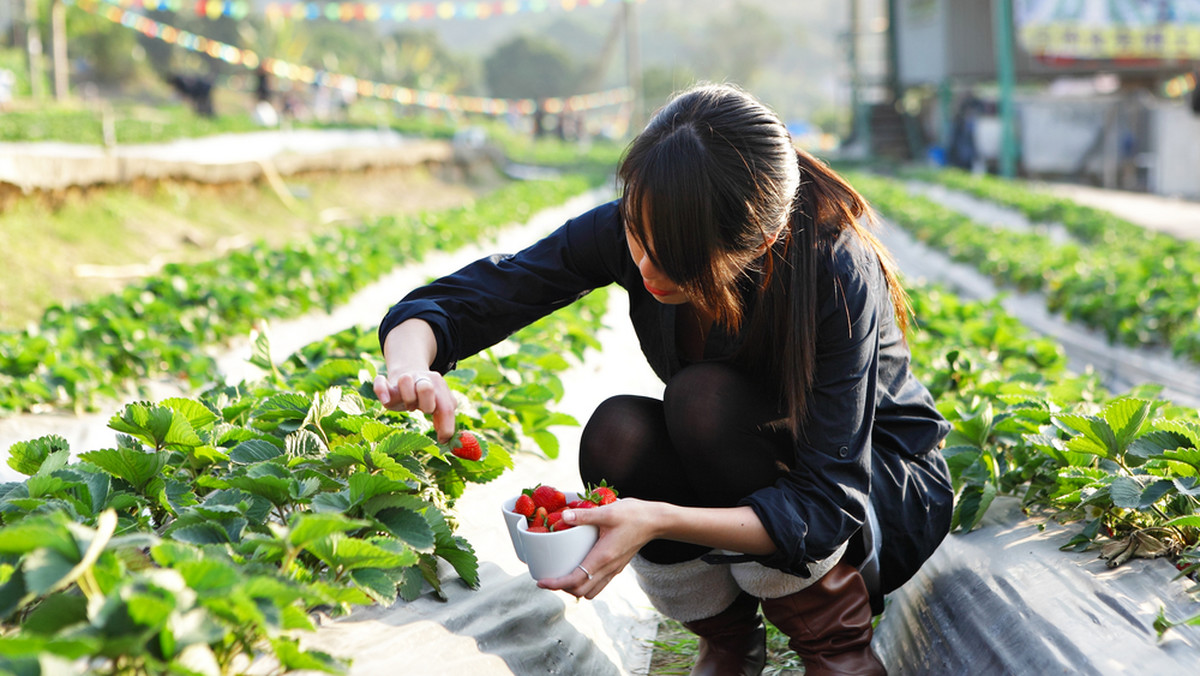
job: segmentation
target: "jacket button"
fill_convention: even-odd
[[[838,450],[838,457],[845,458],[848,454],[848,448],[845,446],[841,446]]]

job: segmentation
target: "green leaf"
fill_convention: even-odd
[[[953,520],[962,531],[968,532],[974,529],[982,519],[990,505],[994,500],[997,494],[995,486],[989,482],[981,486],[975,485],[967,486],[963,491],[955,508]]]
[[[336,533],[342,533],[356,530],[369,526],[370,522],[350,518],[338,513],[301,513],[294,516],[290,522],[290,529],[287,536],[287,542],[294,546],[305,546],[311,542]]]
[[[41,596],[57,589],[62,581],[66,580],[74,568],[77,561],[67,558],[57,551],[46,546],[35,550],[26,556],[23,564],[24,580],[29,592]]]
[[[186,418],[193,430],[207,428],[219,419],[215,413],[198,401],[182,398],[168,398],[158,402],[163,406],[167,407]]]
[[[350,503],[357,505],[377,496],[389,493],[403,493],[409,490],[406,484],[388,478],[382,475],[370,474],[363,472],[357,472],[348,478]]]
[[[381,440],[376,448],[394,458],[410,455],[414,452],[436,446],[436,442],[425,435],[406,431],[395,431]]]
[[[315,670],[333,674],[339,674],[345,672],[345,662],[320,651],[308,650],[302,650],[294,639],[280,638],[272,638],[270,642],[276,658],[285,671]]]
[[[374,599],[376,603],[385,604],[390,604],[395,601],[397,593],[397,583],[383,571],[375,568],[365,568],[352,571],[351,576],[355,583],[366,593]]]
[[[283,451],[273,444],[261,439],[250,439],[239,444],[229,451],[229,458],[231,462],[242,464],[251,464],[266,461],[283,455]]]
[[[52,548],[67,558],[76,559],[81,556],[77,543],[68,530],[47,518],[31,518],[0,528],[0,554],[24,555],[42,547]]]
[[[87,599],[81,595],[62,592],[50,595],[43,599],[25,619],[20,626],[23,631],[50,636],[60,633],[67,627],[87,621]]]
[[[269,398],[260,402],[254,413],[255,417],[269,421],[280,421],[287,420],[299,422],[305,420],[311,407],[311,402],[308,397],[297,393],[284,393]]]
[[[392,535],[406,542],[419,551],[425,552],[432,551],[435,541],[433,529],[422,515],[415,511],[399,507],[391,507],[379,510],[374,516]]]
[[[161,451],[149,453],[125,448],[108,449],[86,452],[79,455],[80,459],[98,467],[115,477],[126,481],[139,491],[144,490],[149,482],[160,475],[167,464],[169,454]]]
[[[1167,430],[1153,430],[1139,436],[1130,443],[1127,450],[1129,454],[1148,459],[1160,455],[1164,451],[1187,447],[1189,445],[1187,437]]]
[[[1069,415],[1055,416],[1055,420],[1066,425],[1077,434],[1067,441],[1067,448],[1071,451],[1095,455],[1112,460],[1117,459],[1119,451],[1115,435],[1111,428],[1105,420],[1089,416]]]
[[[1124,451],[1133,439],[1137,437],[1150,414],[1153,402],[1130,398],[1122,398],[1114,401],[1104,408],[1102,415],[1107,422],[1115,437],[1115,451],[1119,453]]]
[[[301,429],[286,436],[284,441],[286,453],[289,458],[300,458],[310,456],[317,457],[324,453],[326,449],[325,445],[320,436],[308,429]]]
[[[315,541],[305,548],[323,562],[335,569],[352,570],[366,568],[394,568],[414,565],[417,561],[417,555],[412,549],[404,548],[399,551],[391,551],[380,546],[374,542],[350,538],[339,533],[335,533],[320,540]],[[399,545],[400,541],[392,541]]]
[[[550,432],[545,430],[541,430],[534,432],[530,435],[545,455],[549,458],[553,459],[558,457],[560,450],[560,444],[557,436]]]
[[[1170,419],[1157,422],[1155,427],[1162,430],[1175,433],[1185,437],[1189,440],[1191,448],[1200,448],[1200,422],[1196,422],[1182,419]]]
[[[128,404],[120,414],[110,419],[109,427],[116,431],[131,435],[145,442],[158,451],[165,448],[180,449],[202,445],[202,442],[186,417],[164,406],[155,406],[147,404]]]
[[[38,472],[43,462],[53,453],[61,451],[69,452],[69,443],[62,437],[55,435],[48,435],[31,440],[18,442],[10,446],[8,464],[11,468],[24,475],[31,476]]]
[[[1112,481],[1110,488],[1110,497],[1115,506],[1126,509],[1138,509],[1141,503],[1141,498],[1143,491],[1142,485],[1134,478],[1123,476],[1117,476]]]
[[[1190,514],[1173,518],[1161,524],[1165,527],[1189,527],[1200,528],[1200,514]]]
[[[219,592],[230,589],[240,583],[243,578],[241,571],[231,562],[212,558],[179,561],[173,566],[190,588],[198,592]]]

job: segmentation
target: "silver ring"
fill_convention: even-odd
[[[581,564],[580,563],[577,567],[581,570],[586,574],[588,579],[591,580],[593,579],[593,575]]]
[[[415,378],[413,382],[414,388],[421,382],[423,381],[432,383],[431,378],[424,376],[420,376]]]

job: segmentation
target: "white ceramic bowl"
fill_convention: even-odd
[[[524,516],[511,511],[515,504],[516,496],[502,504],[502,510],[518,558],[527,564],[532,578],[536,580],[560,577],[568,574],[582,562],[598,539],[597,527],[588,525],[576,526],[562,531],[546,533],[528,532],[528,523]],[[569,503],[579,498],[576,493],[563,491]]]

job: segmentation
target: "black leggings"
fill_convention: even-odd
[[[589,485],[605,480],[623,496],[667,502],[685,506],[730,507],[754,491],[773,484],[792,461],[792,443],[777,406],[755,381],[726,364],[700,363],[684,368],[666,384],[663,400],[626,394],[610,398],[599,406],[583,430],[579,457],[581,478]],[[654,563],[675,563],[700,557],[710,548],[668,540],[655,540],[642,547],[641,555]]]

